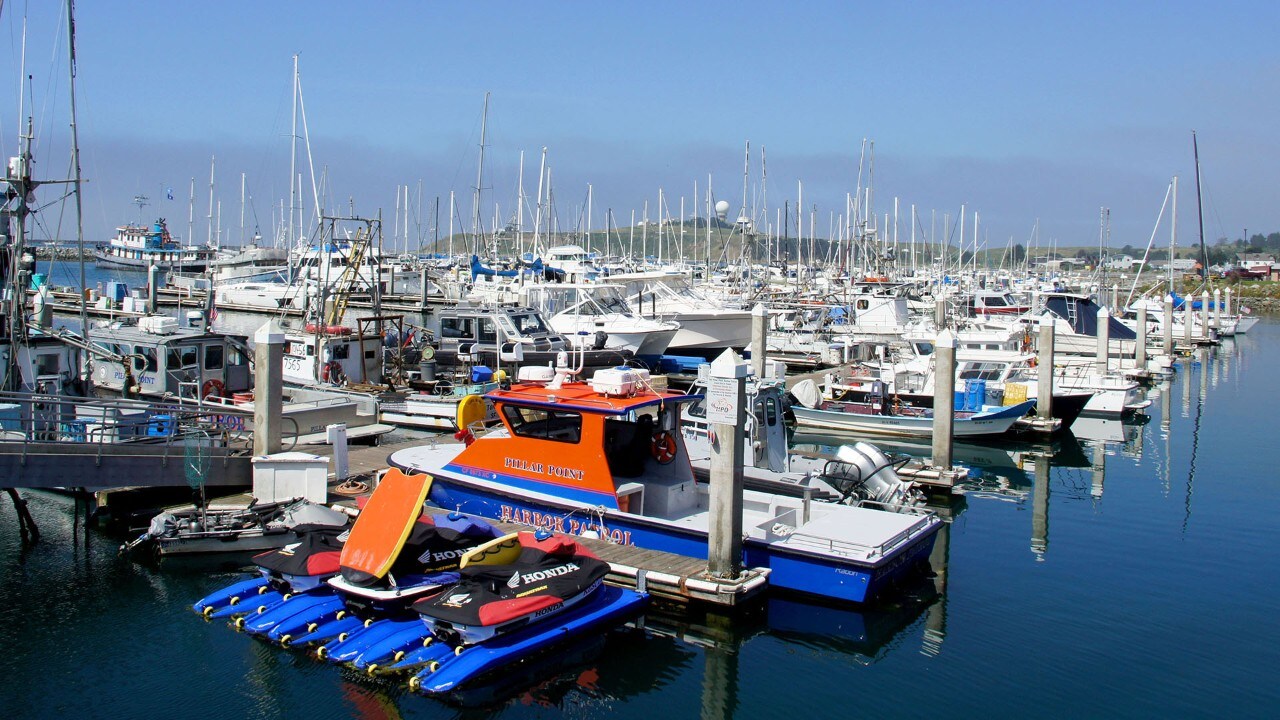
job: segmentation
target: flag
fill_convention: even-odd
[[[174,198],[172,187],[168,188],[166,192],[167,198],[169,200],[173,200]]]

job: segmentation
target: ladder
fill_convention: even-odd
[[[341,325],[346,311],[351,293],[355,290],[359,279],[360,269],[363,263],[365,255],[370,245],[370,234],[368,228],[358,228],[355,236],[351,242],[351,248],[342,274],[335,285],[334,291],[335,297],[334,302],[326,319],[326,325],[331,326]]]

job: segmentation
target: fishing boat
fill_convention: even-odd
[[[597,372],[590,383],[574,380],[578,370],[560,367],[551,382],[533,381],[525,372],[510,389],[491,391],[485,397],[495,404],[502,424],[462,445],[431,444],[397,451],[388,458],[393,467],[433,475],[431,500],[443,507],[568,534],[600,536],[617,543],[706,558],[710,519],[710,486],[696,482],[679,426],[680,406],[701,397],[656,391],[627,369]],[[911,508],[898,512],[837,504],[815,503],[774,493],[746,489],[743,497],[744,565],[771,568],[770,581],[774,587],[847,601],[866,602],[879,594],[928,554],[941,522],[932,512]]]
[[[149,225],[124,225],[117,228],[117,235],[106,244],[95,251],[96,262],[100,266],[145,270],[153,266],[168,270],[203,272],[218,253],[214,248],[199,246],[183,246],[171,237],[164,217]]]
[[[812,380],[804,380],[792,387],[792,392],[799,401],[792,409],[798,424],[804,427],[902,437],[931,437],[933,432],[934,412],[932,407],[915,406],[886,397],[870,402],[861,402],[824,399],[821,392]],[[1035,400],[1029,400],[1008,406],[976,405],[954,412],[953,437],[999,436],[1009,432],[1018,420],[1035,408]]]

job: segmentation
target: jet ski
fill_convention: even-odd
[[[233,621],[236,627],[252,634],[268,635],[270,639],[288,642],[287,637],[325,612],[342,610],[342,600],[323,582],[339,571],[341,550],[349,532],[344,529],[321,526],[301,526],[294,531],[300,533],[298,541],[276,550],[266,552],[252,558],[267,581],[268,589],[279,595],[279,600],[268,603],[260,599]]]
[[[470,551],[461,561],[460,578],[456,585],[434,597],[417,601],[413,605],[435,637],[455,646],[475,645],[562,612],[589,597],[601,586],[610,566],[573,539],[540,531],[512,533]]]
[[[376,663],[402,650],[421,643],[428,633],[411,606],[417,600],[434,595],[459,580],[459,562],[471,550],[499,537],[500,533],[485,521],[458,514],[435,518],[425,515],[415,524],[399,553],[383,577],[375,577],[344,563],[338,574],[328,579],[327,584],[341,600],[344,612],[335,615],[332,622],[298,638],[299,642],[323,643],[316,654],[333,662],[352,662],[359,668]]]

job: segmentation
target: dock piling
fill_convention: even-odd
[[[1188,348],[1192,345],[1193,335],[1194,318],[1192,304],[1189,297],[1183,299],[1184,317],[1184,343]]]
[[[1038,323],[1039,334],[1037,348],[1038,360],[1037,415],[1041,418],[1046,420],[1052,418],[1052,404],[1054,377],[1054,348],[1055,334],[1054,319],[1047,314],[1040,317]]]
[[[1220,289],[1215,288],[1213,292],[1214,322],[1214,326],[1220,333],[1223,327],[1222,322],[1223,315],[1222,308],[1222,295]]]
[[[254,454],[258,456],[274,454],[281,451],[282,410],[284,333],[274,319],[264,324],[254,335],[255,349],[254,426]]]
[[[1224,304],[1225,302],[1224,313],[1230,319],[1232,312],[1232,296],[1233,292],[1231,287],[1226,287],[1224,294]]]
[[[1201,292],[1201,335],[1204,340],[1211,340],[1210,325],[1210,307],[1209,294],[1207,288]]]
[[[1174,354],[1173,333],[1174,303],[1173,296],[1170,294],[1165,296],[1163,308],[1162,339],[1163,353],[1168,357],[1172,358]]]
[[[742,568],[743,459],[747,405],[746,392],[747,364],[731,349],[727,349],[710,364],[710,381],[707,393],[707,418],[712,430],[710,476],[710,518],[708,538],[708,574],[714,578],[737,579]]]
[[[1146,369],[1147,361],[1147,345],[1148,339],[1147,316],[1147,309],[1145,304],[1140,304],[1137,310],[1137,340],[1135,350],[1135,370],[1142,371]]]
[[[1097,343],[1096,366],[1099,373],[1105,375],[1109,369],[1109,330],[1110,312],[1106,306],[1100,308],[1097,314]]]
[[[767,308],[761,303],[757,303],[752,310],[752,320],[751,361],[750,365],[752,373],[759,379],[763,378],[765,374],[765,362],[768,328],[768,315]]]
[[[160,268],[157,265],[153,264],[148,267],[147,310],[147,314],[156,314],[158,309],[158,284]]]
[[[949,470],[952,466],[952,461],[955,402],[955,361],[957,342],[956,337],[950,330],[944,329],[937,336],[935,343],[935,386],[932,443],[932,465],[943,470]]]

